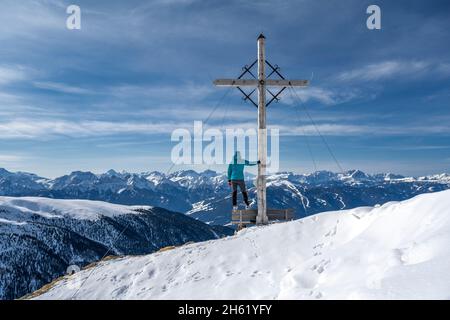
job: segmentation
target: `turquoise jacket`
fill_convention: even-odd
[[[242,160],[241,158],[239,162],[236,156],[234,156],[232,163],[229,164],[228,169],[228,180],[244,180],[244,167],[247,166],[252,166],[257,165],[257,162],[251,162],[247,160]]]

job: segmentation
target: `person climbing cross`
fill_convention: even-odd
[[[233,210],[238,210],[237,201],[237,190],[239,186],[243,196],[244,201],[246,205],[246,209],[248,209],[250,205],[248,198],[248,194],[246,188],[244,177],[244,170],[245,166],[253,166],[261,163],[259,161],[255,162],[251,162],[247,160],[242,159],[240,151],[236,151],[231,162],[228,167],[228,183],[232,188],[232,198]]]

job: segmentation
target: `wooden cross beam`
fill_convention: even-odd
[[[218,79],[213,81],[213,84],[217,86],[224,86],[245,87],[257,87],[260,83],[261,80],[253,79]],[[308,80],[291,80],[267,79],[263,80],[263,84],[267,87],[304,87],[308,86],[309,82]]]
[[[229,86],[236,87],[244,93],[247,99],[250,99],[258,108],[258,160],[260,160],[260,165],[258,166],[257,189],[257,193],[258,213],[256,219],[256,225],[267,224],[269,221],[267,213],[266,188],[267,147],[266,111],[266,107],[275,99],[278,100],[278,96],[288,87],[305,87],[309,84],[308,80],[287,80],[280,74],[277,67],[273,67],[265,58],[265,37],[261,34],[257,40],[257,53],[258,75],[257,79],[242,79],[242,76],[249,71],[251,67],[245,69],[244,73],[237,79],[218,79],[213,82],[215,86]],[[247,94],[246,95],[239,87],[255,87],[258,91],[258,104],[254,103]],[[272,98],[266,105],[266,93],[267,87],[281,87],[282,89],[276,94],[271,93]],[[273,70],[269,75],[276,74],[282,79],[267,79],[265,69],[266,64]]]

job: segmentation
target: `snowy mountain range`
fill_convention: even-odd
[[[233,236],[221,239],[186,245],[169,251],[136,257],[123,257],[113,260],[105,261],[55,282],[31,296],[37,299],[249,299],[261,300],[272,299],[450,299],[450,196],[450,190],[428,194],[424,194],[403,202],[391,202],[375,207],[368,207],[324,213],[294,221],[244,230]]]
[[[0,196],[36,196],[60,199],[82,199],[97,200],[126,205],[151,205],[187,214],[206,223],[226,225],[230,220],[231,199],[226,175],[209,170],[201,173],[189,170],[165,174],[157,171],[140,173],[117,172],[113,170],[100,174],[76,171],[64,176],[53,179],[44,178],[33,174],[20,172],[14,173],[0,168]],[[450,189],[450,174],[443,174],[420,177],[405,177],[391,173],[370,175],[358,170],[352,170],[344,173],[321,171],[309,174],[296,174],[288,172],[274,174],[267,177],[268,185],[268,206],[274,208],[293,208],[298,218],[321,212],[382,204],[389,201],[401,201],[419,194]],[[247,175],[249,194],[252,199],[256,198],[252,175]]]
[[[18,298],[37,289],[56,278],[65,274],[68,267],[73,265],[83,267],[106,256],[135,255],[149,254],[167,246],[179,245],[192,241],[203,241],[217,238],[234,233],[232,229],[219,226],[210,226],[180,213],[171,212],[164,209],[146,206],[127,206],[87,200],[58,200],[45,198],[19,197],[0,197],[0,300]],[[26,179],[41,180],[37,176],[26,175],[13,175],[20,184]],[[40,185],[42,181],[35,184]]]

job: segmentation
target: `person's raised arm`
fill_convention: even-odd
[[[261,163],[260,162],[259,160],[255,162],[251,162],[247,160],[245,160],[245,165],[248,166],[254,166]]]

